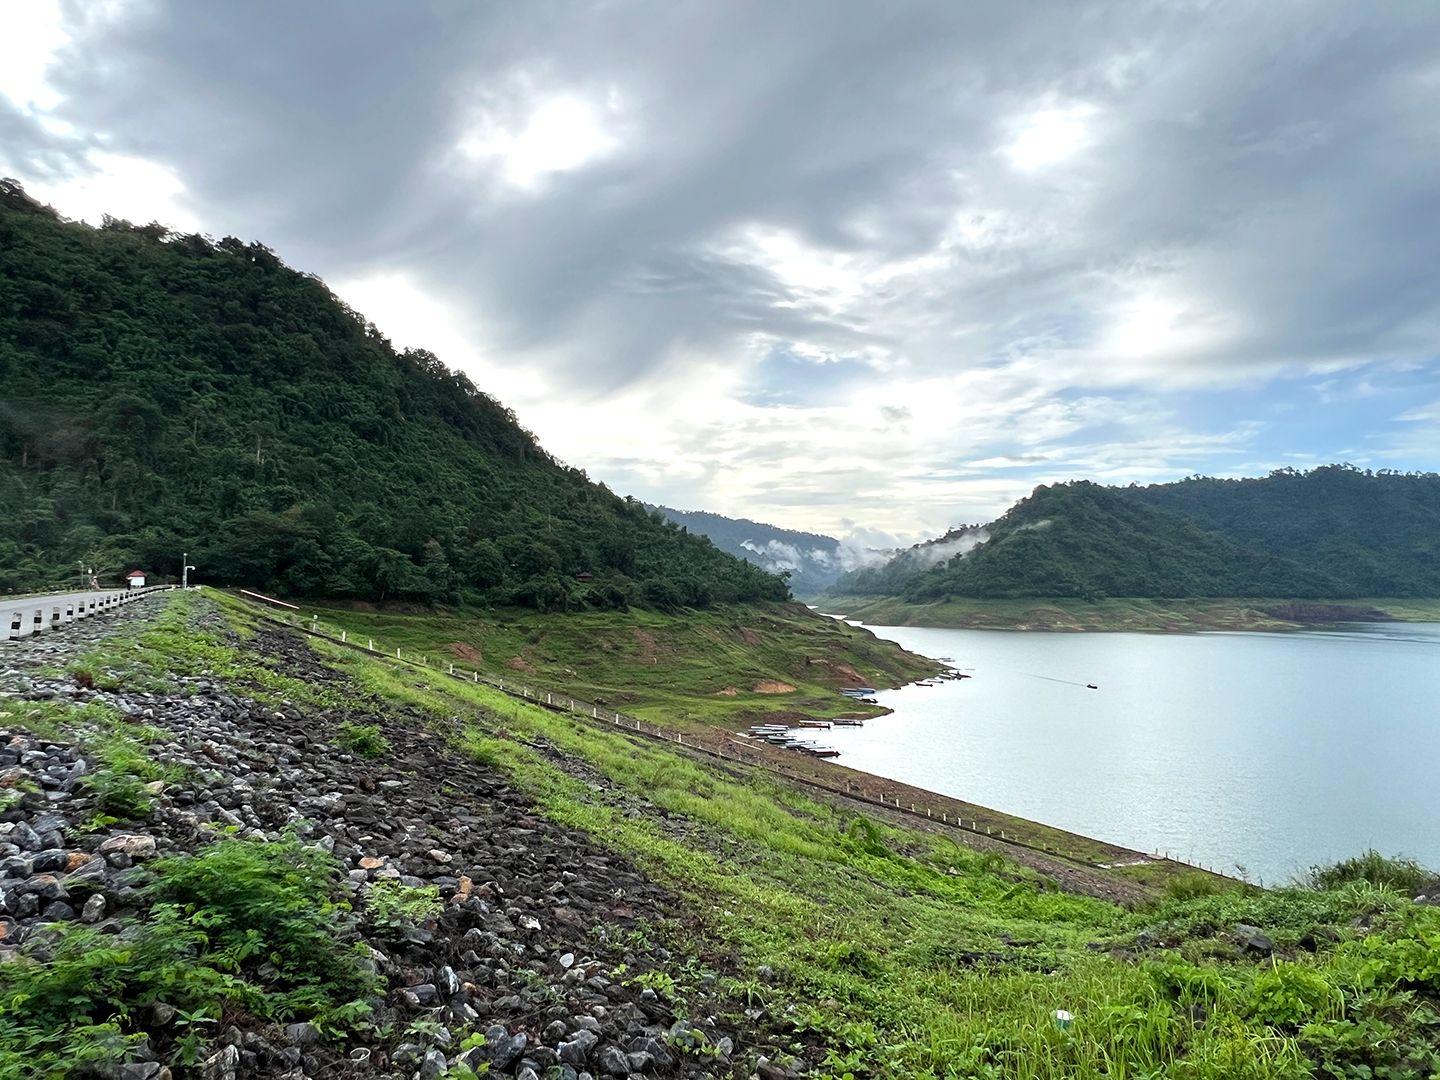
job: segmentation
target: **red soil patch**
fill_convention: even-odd
[[[645,661],[652,664],[657,663],[659,650],[658,645],[652,634],[636,626],[633,630],[634,639],[640,644],[641,657]]]
[[[483,654],[478,648],[462,642],[451,642],[448,647],[451,654],[459,658],[478,663],[483,663]]]
[[[797,688],[787,683],[771,680],[761,680],[754,685],[753,690],[758,693],[765,694],[781,694],[794,692]]]

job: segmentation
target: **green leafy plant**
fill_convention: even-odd
[[[439,914],[443,908],[438,888],[431,886],[408,886],[394,878],[377,880],[369,886],[365,899],[365,906],[372,922],[379,927],[392,932],[404,930],[423,923]]]
[[[376,724],[359,724],[347,721],[340,725],[336,739],[337,744],[344,748],[367,758],[378,758],[390,753],[391,744]]]
[[[101,813],[115,820],[139,820],[148,816],[153,808],[153,802],[142,781],[132,773],[105,766],[85,778],[85,786],[95,798]]]
[[[1270,968],[1257,973],[1249,994],[1248,1011],[1257,1020],[1275,1027],[1297,1027],[1305,1023],[1337,1018],[1343,1007],[1343,995],[1323,973],[1311,967],[1285,962],[1277,962]]]

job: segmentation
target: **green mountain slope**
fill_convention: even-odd
[[[1041,487],[985,530],[989,538],[936,564],[924,565],[923,546],[912,549],[881,569],[843,576],[834,588],[841,595],[892,595],[919,602],[955,597],[986,598],[1066,597],[1094,600],[1110,597],[1261,597],[1338,598],[1367,596],[1440,597],[1440,476],[1373,474],[1337,465],[1307,473],[1281,472],[1262,479],[1237,481],[1198,479],[1148,487],[1110,488],[1084,481]]]
[[[0,185],[0,589],[33,588],[72,580],[82,562],[114,575],[133,563],[156,573],[176,573],[184,550],[209,581],[301,593],[371,598],[478,599],[550,609],[635,604],[663,607],[786,597],[784,584],[550,458],[508,410],[423,350],[400,352],[313,277],[291,270],[263,246],[109,222],[101,229],[62,221],[8,182]]]
[[[1149,505],[1181,515],[1248,548],[1283,556],[1323,573],[1333,581],[1333,596],[1407,596],[1440,597],[1440,475],[1364,471],[1339,464],[1302,472],[1287,469],[1254,479],[1191,478],[1177,483],[1126,489],[1126,494]]]

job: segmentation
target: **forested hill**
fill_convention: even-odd
[[[308,594],[429,601],[474,599],[556,609],[579,605],[676,607],[786,597],[785,584],[552,459],[507,409],[425,351],[399,351],[315,278],[290,269],[261,244],[179,235],[111,220],[101,229],[63,221],[8,182],[0,183],[0,591],[71,583],[80,564],[98,566],[110,581],[133,564],[156,574],[177,574],[183,550],[208,581]]]
[[[771,573],[788,575],[789,586],[800,596],[816,595],[830,588],[841,573],[848,558],[838,539],[825,535],[787,529],[745,519],[737,519],[702,511],[683,511],[658,505],[657,510],[669,520],[709,539],[720,549],[754,564]]]
[[[956,597],[997,598],[1050,597],[1282,597],[1291,598],[1440,597],[1440,475],[1372,473],[1345,466],[1330,466],[1307,472],[1284,470],[1263,478],[1240,480],[1195,478],[1171,484],[1114,488],[1083,481],[1040,487],[988,527],[988,539],[938,565],[916,567],[904,554],[886,567],[843,576],[834,591],[854,595],[896,595],[916,602]]]

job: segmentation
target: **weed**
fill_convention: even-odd
[[[301,843],[293,837],[273,843],[232,838],[216,842],[193,856],[162,859],[151,866],[156,878],[146,891],[152,901],[171,906],[206,932],[209,958],[222,970],[238,971],[255,958],[264,959],[279,997],[272,1002],[271,1011],[325,1013],[337,999],[362,997],[374,988],[354,949],[341,943],[354,932],[356,922],[338,884],[338,864],[324,851]]]
[[[1316,889],[1334,889],[1352,882],[1366,882],[1395,889],[1409,896],[1414,896],[1435,879],[1436,874],[1411,859],[1383,856],[1373,848],[1358,856],[1331,864],[1312,866],[1307,877],[1307,884]]]
[[[338,730],[336,741],[339,746],[367,758],[378,758],[390,753],[391,744],[376,724],[359,724],[347,721],[341,724]]]
[[[153,808],[153,803],[142,781],[133,774],[107,767],[96,771],[85,778],[85,786],[94,797],[102,815],[113,821],[135,821],[148,817]]]
[[[133,1022],[151,1003],[164,1002],[177,1010],[176,1064],[193,1063],[211,1025],[228,1006],[265,1018],[312,1017],[327,1031],[355,1025],[369,1013],[364,999],[379,989],[353,949],[343,943],[353,925],[339,896],[338,869],[323,853],[292,840],[274,844],[232,839],[218,842],[196,854],[157,860],[143,894],[154,903],[144,917],[117,936],[75,924],[58,924],[49,929],[41,949],[0,966],[0,1080],[100,1072],[123,1059],[145,1037]]]
[[[366,893],[366,909],[374,925],[392,933],[402,932],[438,916],[443,909],[438,888],[431,886],[408,886],[393,878],[377,880],[370,885]]]

